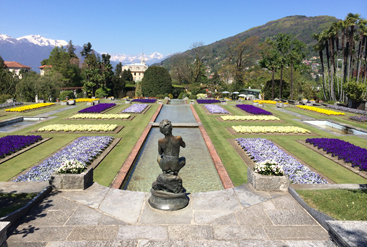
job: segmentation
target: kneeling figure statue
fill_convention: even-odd
[[[182,185],[182,179],[177,175],[186,162],[185,157],[179,157],[180,147],[186,148],[186,145],[181,136],[172,136],[172,125],[170,121],[165,119],[160,122],[159,127],[161,132],[165,137],[158,141],[158,156],[157,161],[163,173],[158,176],[156,180],[152,185],[151,191],[152,195],[149,199],[149,204],[154,208],[167,211],[173,211],[181,209],[187,206],[189,201],[185,193],[185,189]]]

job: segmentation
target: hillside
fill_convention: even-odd
[[[295,35],[296,38],[306,43],[309,54],[307,55],[312,55],[316,54],[312,50],[312,46],[317,43],[312,38],[312,34],[321,32],[328,27],[334,22],[338,20],[337,18],[330,16],[323,16],[309,17],[297,15],[298,16],[290,16],[269,22],[264,25],[252,28],[248,30],[231,37],[226,38],[203,47],[205,56],[203,58],[205,65],[209,65],[213,71],[217,71],[221,65],[221,62],[226,59],[226,51],[228,42],[238,38],[242,41],[251,36],[260,36],[260,41],[264,41],[267,37],[271,37],[275,36],[279,33],[285,33]],[[164,67],[170,70],[172,61],[179,56],[184,57],[194,62],[194,50],[189,50],[187,51],[176,55],[162,61]]]

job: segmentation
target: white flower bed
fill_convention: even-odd
[[[221,116],[221,118],[225,121],[280,121],[280,119],[279,118],[274,116],[261,115],[257,115],[255,116]]]
[[[71,119],[127,119],[132,115],[128,114],[77,114],[71,117],[69,118]]]
[[[232,126],[233,129],[238,133],[289,133],[287,134],[300,133],[305,134],[310,133],[310,131],[299,127],[291,126]]]
[[[113,131],[117,128],[117,124],[89,124],[91,125],[85,124],[78,124],[80,125],[72,124],[56,124],[52,125],[48,125],[37,130],[37,131],[41,132],[45,131],[49,132],[50,131],[61,131],[70,132],[68,131],[75,132],[96,132],[101,131],[108,132]]]

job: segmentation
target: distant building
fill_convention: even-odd
[[[149,68],[148,67],[145,62],[144,57],[144,53],[143,56],[141,60],[141,63],[136,63],[124,65],[122,67],[122,71],[131,69],[130,70],[132,74],[133,78],[133,80],[136,82],[140,81],[143,79],[145,71]]]
[[[51,66],[53,65],[43,65],[39,67],[40,71],[40,75],[42,76],[45,75],[45,72],[53,67]]]
[[[4,61],[4,63],[7,67],[7,68],[10,72],[14,72],[21,80],[22,76],[20,73],[20,72],[22,69],[26,71],[26,72],[30,71],[31,67],[23,65],[17,62],[13,61]]]

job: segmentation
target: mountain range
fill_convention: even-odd
[[[15,61],[27,66],[31,66],[33,71],[39,72],[39,66],[41,66],[41,61],[49,57],[50,53],[55,46],[67,46],[69,42],[62,40],[58,40],[48,39],[39,35],[29,35],[18,38],[14,38],[4,34],[0,34],[0,54],[4,61]],[[111,64],[115,67],[120,62],[123,64],[127,64],[140,62],[143,54],[142,53],[135,55],[128,55],[120,53],[115,54],[111,54]],[[154,63],[158,63],[172,54],[165,56],[157,52],[155,52],[149,55],[144,54],[144,58],[147,64],[150,65]],[[80,52],[82,51],[83,47],[78,45],[74,45],[76,55],[81,58]],[[105,53],[103,52],[95,52],[100,55]]]
[[[277,20],[271,21],[263,25],[255,27],[235,35],[201,47],[203,55],[203,61],[205,65],[210,66],[212,72],[219,71],[227,60],[228,54],[227,52],[228,48],[228,43],[238,38],[241,42],[249,37],[258,36],[260,41],[263,41],[267,38],[274,38],[279,33],[284,33],[292,35],[299,40],[306,44],[308,52],[308,56],[316,55],[312,48],[317,42],[312,38],[312,34],[321,32],[332,25],[332,23],[338,21],[337,18],[330,16],[320,16],[310,17],[299,15],[294,16],[288,16]],[[166,69],[171,70],[175,60],[180,59],[188,60],[188,63],[192,63],[195,59],[195,48],[170,57],[161,62]]]

